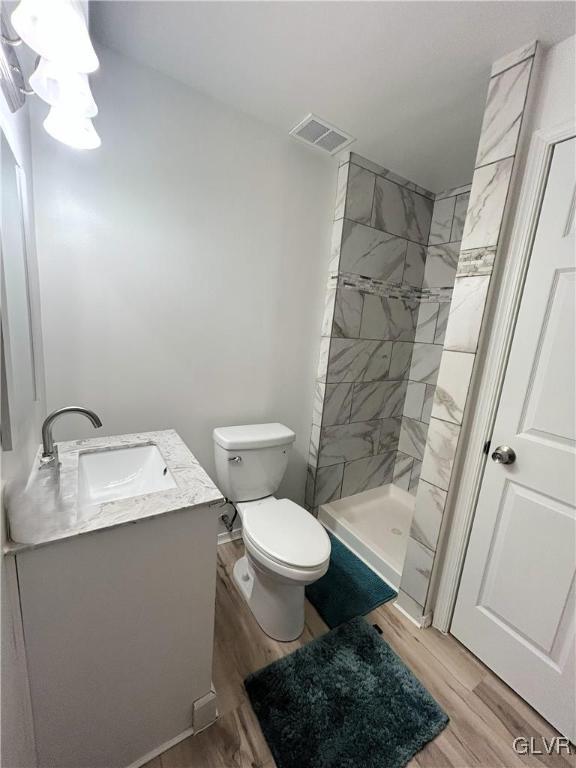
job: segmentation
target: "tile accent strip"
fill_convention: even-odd
[[[375,295],[384,297],[418,301],[451,302],[452,288],[417,288],[404,284],[389,283],[357,275],[343,273],[332,278],[342,288],[353,288],[365,294]]]
[[[456,278],[467,275],[475,274],[476,275],[490,275],[494,265],[496,253],[496,246],[484,248],[479,248],[461,252],[456,273]]]
[[[532,42],[497,61],[493,66],[461,247],[454,284],[454,301],[451,305],[446,332],[446,345],[443,351],[424,453],[416,502],[416,514],[411,532],[401,583],[401,593],[414,611],[421,606],[421,617],[431,610],[429,589],[446,500],[451,488],[461,428],[468,405],[467,397],[484,317],[489,284],[496,259],[520,133],[537,45]],[[397,461],[399,475],[405,467]]]

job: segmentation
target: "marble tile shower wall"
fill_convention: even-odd
[[[393,475],[393,483],[416,495],[438,374],[443,347],[464,224],[469,198],[470,186],[465,186],[436,195],[433,210],[423,275],[422,290],[418,304],[403,412]]]
[[[480,335],[485,323],[484,314],[490,281],[498,249],[533,64],[537,46],[532,42],[496,62],[492,69],[468,207],[456,270],[453,299],[451,303],[423,458],[414,515],[401,582],[398,604],[419,622],[426,623],[431,604],[430,587],[440,533],[444,523],[444,511],[453,483],[453,472]],[[438,221],[443,218],[438,207]]]
[[[317,375],[305,503],[313,510],[324,503],[394,481],[416,493],[434,385],[438,368],[459,247],[453,239],[461,236],[467,201],[467,188],[446,193],[435,205],[434,194],[351,152],[340,167],[319,368]]]

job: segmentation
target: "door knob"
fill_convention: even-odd
[[[516,459],[516,455],[514,450],[507,446],[498,446],[492,454],[491,457],[494,462],[508,465],[514,463]]]

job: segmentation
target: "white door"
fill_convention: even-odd
[[[450,632],[458,638],[563,734],[576,741],[575,612],[576,539],[575,500],[575,267],[576,138],[555,146],[490,449],[491,455],[500,446],[509,446],[517,455],[513,464],[487,462]]]

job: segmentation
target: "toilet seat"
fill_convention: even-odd
[[[323,527],[311,514],[290,500],[270,497],[256,502],[243,503],[239,505],[243,524],[243,536],[247,547],[255,557],[274,570],[282,572],[288,569],[310,574],[323,568],[329,560],[331,547],[329,538]]]
[[[276,583],[292,587],[303,586],[313,583],[323,576],[327,572],[329,565],[329,559],[323,564],[315,568],[296,568],[292,566],[285,565],[275,560],[254,546],[251,542],[249,538],[245,537],[244,542],[246,555],[254,570],[260,572],[263,577],[272,577]]]

